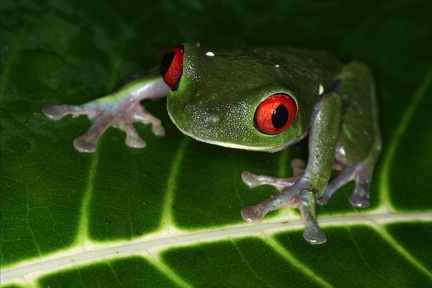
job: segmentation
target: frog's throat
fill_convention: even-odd
[[[251,151],[266,152],[277,152],[286,148],[304,139],[308,135],[307,131],[299,137],[291,140],[284,144],[278,147],[267,147],[255,145],[247,145],[228,142],[224,141],[212,140],[207,138],[203,138],[196,135],[188,131],[181,128],[172,116],[168,113],[171,119],[177,128],[184,134],[198,141],[206,143],[224,147]]]

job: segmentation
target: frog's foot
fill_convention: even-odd
[[[300,178],[304,175],[305,167],[305,162],[299,159],[292,159],[291,164],[293,171],[293,177],[285,178],[278,178],[262,175],[256,175],[249,172],[242,172],[242,180],[250,187],[262,185],[271,185],[278,189],[280,193],[271,197],[256,205],[252,206],[244,207],[241,212],[243,219],[248,222],[260,222],[267,213],[285,206],[296,208],[300,210],[303,221],[305,225],[305,229],[303,235],[306,240],[312,244],[320,244],[326,242],[326,236],[318,226],[316,220],[315,208],[316,204],[316,200],[313,192],[306,189],[300,188],[306,186],[305,181]]]
[[[44,114],[49,118],[53,120],[59,120],[68,114],[74,117],[85,115],[90,119],[92,124],[88,131],[74,140],[74,147],[81,152],[92,152],[96,151],[98,141],[102,134],[111,126],[121,129],[126,133],[126,143],[129,147],[138,148],[142,148],[146,146],[146,142],[140,137],[132,123],[139,122],[146,124],[152,124],[152,130],[155,135],[159,136],[163,136],[165,132],[160,120],[148,112],[140,103],[141,100],[147,98],[156,98],[166,94],[167,88],[156,82],[139,89],[133,90],[122,90],[115,94],[111,95],[80,105],[60,105],[49,103],[44,104],[42,109]]]
[[[300,195],[300,199],[301,203],[299,203],[300,207],[299,207],[301,214],[302,219],[305,225],[305,229],[303,233],[304,239],[312,244],[321,244],[326,242],[327,238],[325,234],[319,227],[316,220],[316,199],[314,194],[312,191],[304,190]]]
[[[269,212],[280,208],[284,206],[290,206],[300,210],[302,219],[304,223],[305,227],[303,234],[305,240],[312,244],[321,244],[326,242],[327,238],[325,234],[318,226],[316,219],[315,207],[316,200],[313,192],[306,189],[299,192],[298,189],[291,189],[288,187],[279,194],[267,199],[256,205],[243,208],[241,212],[243,219],[249,222],[259,222]]]
[[[273,186],[280,191],[287,187],[294,185],[300,178],[304,172],[305,164],[303,160],[299,159],[293,159],[290,164],[291,164],[293,171],[293,177],[283,178],[279,178],[263,175],[257,175],[247,171],[242,172],[242,178],[243,182],[251,188],[262,185],[268,185]]]
[[[342,170],[329,184],[326,188],[323,193],[317,201],[318,204],[323,205],[327,204],[329,200],[332,196],[339,188],[347,183],[352,180],[356,181],[355,188],[349,199],[350,202],[353,206],[361,208],[365,208],[369,207],[370,203],[370,197],[369,188],[371,180],[372,174],[372,170],[368,167],[373,167],[362,162],[352,166],[348,166],[342,169]]]

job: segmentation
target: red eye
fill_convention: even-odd
[[[256,110],[254,120],[255,127],[261,132],[267,134],[277,134],[282,132],[289,128],[295,118],[297,110],[296,104],[292,97],[286,94],[280,93],[271,95],[259,104]]]
[[[170,89],[174,91],[178,89],[180,78],[181,80],[183,69],[183,57],[184,47],[181,45],[173,48],[166,52],[161,62],[160,67],[160,73],[164,82],[170,87]]]

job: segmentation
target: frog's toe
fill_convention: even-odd
[[[160,124],[158,125],[153,125],[152,128],[152,132],[157,136],[164,136],[166,132],[165,131],[164,127]]]
[[[329,200],[329,196],[328,198],[327,195],[323,195],[317,199],[317,204],[321,205],[322,206],[328,204]]]
[[[303,233],[303,236],[305,240],[312,244],[322,244],[326,242],[327,240],[326,234],[318,227],[316,226],[312,227],[306,227]]]
[[[46,103],[42,106],[42,110],[45,116],[53,120],[59,120],[63,118],[66,114],[66,112],[65,105],[59,105],[51,103]]]
[[[241,211],[242,218],[246,221],[252,223],[256,223],[261,221],[267,212],[268,211],[264,211],[259,205],[254,205],[256,206],[250,206],[244,207]]]
[[[273,186],[280,191],[295,184],[301,177],[304,173],[305,163],[302,159],[292,159],[291,164],[293,171],[293,177],[281,178],[273,177],[265,175],[257,175],[252,173],[248,171],[244,171],[241,176],[244,183],[251,188],[262,185],[268,185]]]
[[[43,113],[49,118],[53,120],[59,120],[67,115],[71,115],[74,117],[81,115],[87,115],[90,120],[93,123],[86,133],[76,138],[73,143],[75,148],[80,152],[90,153],[96,151],[98,140],[102,133],[112,124],[112,116],[108,116],[97,105],[93,105],[99,101],[94,101],[89,104],[77,105],[58,104],[48,103],[44,104],[42,108]]]
[[[316,220],[315,202],[316,204],[315,196],[313,192],[307,189],[305,189],[300,193],[298,202],[301,215],[303,221],[305,225],[305,229],[303,233],[303,236],[305,240],[312,244],[321,244],[326,242],[327,238],[325,234],[319,227]]]
[[[350,203],[354,206],[360,208],[366,208],[370,206],[370,180],[371,174],[367,175],[364,175],[364,173],[359,173],[356,178],[356,186],[353,193],[352,194],[349,199]]]
[[[125,124],[119,127],[126,132],[126,138],[125,142],[129,147],[134,148],[143,148],[146,146],[146,142],[141,138],[136,130],[132,124]]]
[[[139,104],[137,105],[131,109],[132,118],[131,122],[138,122],[138,121],[144,124],[151,124],[152,126],[152,132],[157,136],[164,136],[165,134],[165,130],[163,126],[162,125],[161,120],[155,117],[142,106],[142,105]]]
[[[242,180],[248,187],[252,188],[256,186],[262,185],[262,184],[258,179],[257,175],[254,174],[248,171],[243,171],[241,175]]]
[[[75,139],[73,143],[74,147],[80,152],[89,153],[95,152],[97,147],[97,141],[91,140],[89,136],[85,134],[81,136],[76,138]]]
[[[257,175],[247,171],[244,171],[241,176],[244,183],[251,188],[262,185],[268,185],[273,186],[280,191],[288,187],[290,187],[296,183],[300,177],[300,175],[294,176],[295,177],[283,178],[278,178],[265,175]]]
[[[128,146],[132,148],[145,148],[147,144],[141,137],[134,137],[126,136],[126,140],[125,142],[127,145]]]
[[[350,196],[349,200],[352,205],[359,208],[366,208],[370,206],[370,200],[368,196],[369,195],[359,195],[354,193]]]

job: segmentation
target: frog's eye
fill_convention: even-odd
[[[181,45],[173,48],[167,51],[164,56],[161,62],[160,67],[160,73],[164,82],[170,87],[170,89],[174,91],[178,89],[180,78],[181,80],[183,69],[183,61],[184,47]]]
[[[278,93],[279,94],[274,94],[268,97],[259,104],[256,110],[254,118],[254,123],[256,128],[261,132],[265,134],[269,134],[274,135],[282,132],[289,128],[293,121],[296,115],[297,109],[296,103],[292,97],[286,94]]]

